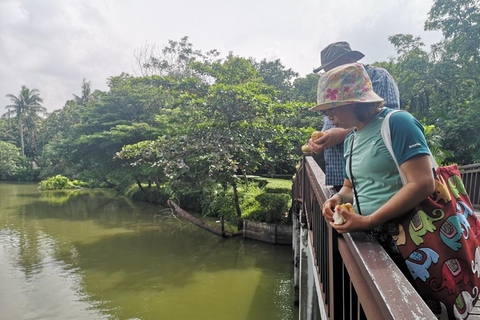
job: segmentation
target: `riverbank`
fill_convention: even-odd
[[[268,178],[256,176],[247,176],[246,179],[238,179],[237,187],[239,208],[241,212],[241,219],[247,219],[252,221],[269,223],[284,224],[290,223],[287,213],[291,203],[291,193],[292,181],[288,179],[284,179]],[[225,188],[219,186],[206,190],[190,190],[181,194],[175,195],[169,194],[168,189],[157,186],[153,184],[142,184],[141,187],[138,185],[132,185],[124,194],[131,199],[163,205],[166,205],[168,199],[174,198],[174,200],[182,209],[197,212],[204,216],[215,217],[219,218],[222,217],[233,226],[237,225],[239,221],[235,201],[235,193],[233,187]]]

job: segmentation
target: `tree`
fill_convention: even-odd
[[[82,86],[82,92],[81,96],[78,96],[74,94],[74,100],[77,105],[86,106],[87,102],[88,102],[96,97],[95,96],[93,92],[92,94],[91,87],[91,83],[90,81],[86,81],[86,79],[83,79]]]
[[[13,104],[6,106],[8,110],[3,116],[8,116],[9,120],[12,116],[16,116],[18,129],[21,143],[21,150],[23,157],[25,154],[24,133],[25,129],[29,133],[35,145],[36,130],[40,119],[39,114],[43,114],[46,113],[46,109],[39,104],[44,101],[40,98],[38,89],[29,90],[26,86],[23,86],[18,97],[12,94],[8,94],[5,96],[11,100]]]
[[[276,100],[283,103],[293,100],[292,92],[294,79],[300,75],[291,69],[286,69],[282,64],[279,59],[272,61],[268,61],[264,59],[259,63],[254,63],[255,67],[259,70],[259,76],[263,78],[264,83],[271,86],[275,88],[276,94]]]
[[[14,145],[6,142],[0,141],[0,180],[4,180],[14,175],[16,170],[19,166],[20,156],[19,149]]]
[[[167,76],[176,79],[182,79],[196,76],[195,71],[190,65],[195,62],[211,62],[218,58],[219,52],[214,49],[204,54],[199,50],[194,50],[192,44],[188,42],[188,37],[186,36],[179,41],[169,40],[169,44],[159,52],[154,45],[150,45],[146,44],[135,52],[135,57],[139,70],[142,76],[153,76],[151,75]]]
[[[300,102],[311,103],[316,103],[317,99],[317,93],[318,83],[320,76],[319,74],[310,73],[304,77],[298,78],[294,80],[293,85],[293,97],[294,101]]]

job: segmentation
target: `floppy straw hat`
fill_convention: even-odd
[[[349,57],[355,62],[363,58],[364,54],[358,51],[352,50],[348,42],[337,42],[329,45],[320,52],[321,66],[313,70],[314,74],[327,67],[328,67],[340,58]]]
[[[364,67],[358,63],[352,63],[339,66],[323,74],[319,80],[317,94],[317,105],[309,110],[319,111],[350,104],[380,102],[384,100],[373,91],[372,83]]]

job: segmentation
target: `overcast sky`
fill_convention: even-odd
[[[363,52],[366,56],[361,62],[369,63],[386,60],[396,54],[387,37],[400,33],[420,36],[427,46],[440,40],[440,34],[422,30],[433,0],[204,0],[200,1],[182,0],[0,0],[0,113],[5,113],[4,107],[11,103],[4,95],[11,94],[18,95],[23,84],[32,89],[38,89],[48,111],[59,109],[75,94],[80,95],[82,79],[90,80],[92,89],[108,90],[107,79],[123,72],[135,74],[135,51],[147,44],[162,48],[168,44],[168,40],[179,40],[184,36],[188,36],[195,49],[206,51],[217,48],[224,56],[230,51],[239,56],[260,59],[280,59],[283,64],[304,76],[320,64],[319,51],[331,42],[348,41],[353,49]]]

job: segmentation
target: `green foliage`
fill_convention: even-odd
[[[70,181],[67,177],[60,175],[56,175],[40,182],[40,188],[43,190],[56,190],[73,189],[77,188],[81,186],[86,186],[87,184],[81,181],[76,180],[72,181]]]
[[[428,126],[424,126],[424,131],[428,146],[432,154],[435,158],[438,165],[443,166],[441,165],[446,165],[445,159],[452,156],[451,152],[442,148],[442,143],[444,139],[441,133],[436,130],[434,125],[430,125]]]
[[[248,191],[244,184],[238,184],[239,196],[239,202],[242,212],[242,218],[263,222],[272,223],[284,222],[286,213],[291,202],[291,186],[292,182],[288,180],[252,177],[248,186]],[[229,187],[226,191],[218,191],[204,213],[204,214],[214,216],[222,216],[231,223],[237,222],[237,218],[235,214],[235,204],[233,200],[233,189]]]
[[[232,191],[228,192],[226,191],[221,191],[216,195],[214,199],[210,204],[206,213],[207,215],[211,215],[215,216],[231,218],[234,216],[235,210],[235,206],[234,199],[232,195]]]
[[[19,150],[16,146],[10,143],[6,142],[0,141],[0,179],[5,180],[15,175],[17,171],[21,166],[20,164],[21,158]]]
[[[165,205],[170,196],[164,189],[159,189],[155,187],[150,187],[147,185],[142,185],[143,189],[142,191],[138,185],[131,185],[125,193],[126,196],[134,200],[143,201],[157,204],[161,205]]]
[[[258,186],[268,193],[281,193],[290,194],[293,182],[290,180],[271,178],[266,178],[255,176],[250,179],[259,185]]]
[[[432,152],[436,153],[442,161],[448,163],[453,162],[461,164],[467,164],[480,161],[478,149],[480,142],[480,136],[476,134],[480,107],[480,90],[478,75],[480,71],[480,26],[478,22],[480,18],[480,5],[479,1],[455,0],[435,0],[425,23],[426,30],[440,30],[444,36],[443,40],[431,46],[431,51],[427,52],[422,49],[423,44],[420,38],[409,35],[398,35],[388,38],[397,49],[398,56],[391,64],[391,70],[398,83],[402,100],[406,108],[425,123],[435,125],[435,136],[440,136],[441,147],[437,144]]]
[[[304,77],[295,79],[293,83],[293,101],[304,103],[316,103],[317,99],[317,93],[318,83],[320,76],[320,74],[309,73]]]
[[[19,133],[21,148],[21,154],[25,157],[25,136],[29,145],[32,150],[30,156],[36,156],[37,148],[36,138],[38,134],[38,128],[41,121],[40,115],[46,113],[46,109],[39,103],[43,102],[38,89],[30,89],[23,85],[18,96],[11,94],[7,94],[6,97],[10,99],[13,104],[6,106],[8,111],[3,116],[9,118],[15,116],[17,128]]]
[[[285,221],[286,217],[286,213],[291,203],[291,197],[289,194],[281,193],[262,193],[255,198],[259,202],[260,208],[249,215],[249,219],[263,222],[272,223],[279,223]]]

